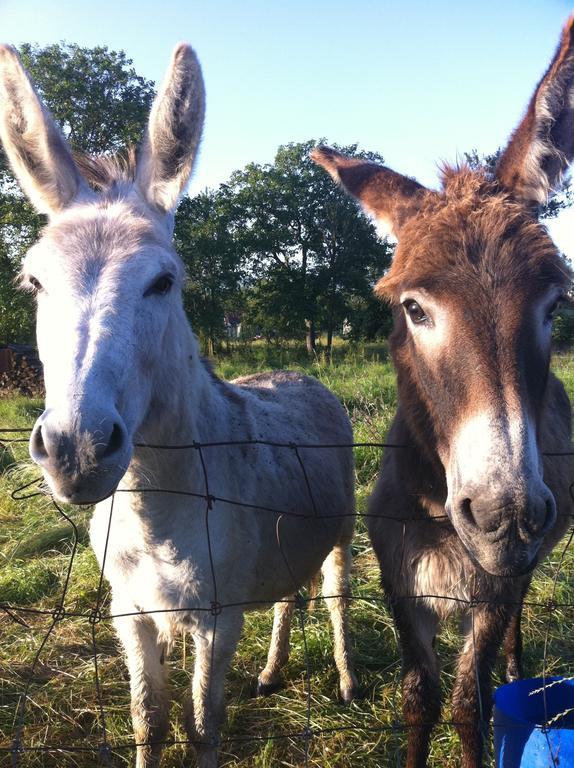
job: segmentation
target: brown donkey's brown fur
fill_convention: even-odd
[[[549,372],[551,319],[557,302],[571,284],[571,273],[536,217],[536,206],[546,198],[574,157],[574,16],[566,25],[557,53],[536,90],[525,117],[492,175],[465,167],[444,169],[442,191],[431,191],[389,169],[342,155],[324,147],[314,151],[314,158],[399,239],[393,264],[375,290],[394,305],[395,325],[390,344],[398,375],[399,407],[388,440],[410,448],[386,452],[369,508],[369,533],[381,567],[382,584],[391,602],[403,653],[403,711],[408,730],[407,768],[426,766],[431,729],[440,717],[439,666],[433,643],[441,620],[456,611],[464,612],[465,641],[459,660],[452,701],[452,718],[462,739],[462,768],[481,766],[484,736],[491,712],[490,676],[497,653],[504,643],[509,680],[520,675],[520,610],[534,568],[564,534],[573,512],[568,489],[574,470],[571,456],[544,456],[544,452],[569,451],[571,408],[562,384]]]

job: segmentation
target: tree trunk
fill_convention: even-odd
[[[325,357],[327,362],[331,362],[332,356],[333,327],[332,319],[330,317],[329,324],[327,330],[327,343],[325,353]]]
[[[310,320],[305,320],[307,330],[306,337],[306,345],[307,351],[310,356],[314,356],[316,352],[316,336],[315,323],[312,319]]]

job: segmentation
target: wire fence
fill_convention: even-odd
[[[363,442],[344,444],[289,443],[263,440],[196,442],[182,445],[137,445],[143,449],[196,452],[202,469],[203,487],[192,491],[147,486],[118,490],[111,498],[102,566],[96,590],[96,599],[89,611],[70,610],[67,600],[80,539],[78,527],[72,516],[53,497],[48,496],[51,507],[71,528],[71,546],[58,600],[49,607],[0,602],[0,610],[10,622],[28,632],[37,630],[29,622],[38,617],[47,621],[28,666],[13,714],[13,729],[10,743],[0,743],[0,757],[10,755],[12,768],[18,768],[26,754],[51,755],[89,755],[104,767],[114,766],[114,756],[136,751],[139,745],[126,734],[126,741],[110,738],[107,707],[102,690],[101,650],[98,638],[98,627],[117,618],[165,613],[203,613],[212,616],[214,636],[219,618],[225,610],[262,605],[263,600],[222,603],[218,601],[218,583],[210,533],[210,516],[215,504],[230,505],[238,509],[251,509],[280,518],[294,516],[300,519],[318,516],[313,490],[301,451],[363,448],[409,450],[409,446],[382,442]],[[213,597],[209,604],[112,614],[107,608],[104,574],[116,495],[120,493],[171,494],[204,500],[206,538],[211,574]],[[91,744],[51,743],[49,730],[43,743],[27,743],[26,726],[36,672],[56,630],[64,621],[85,621],[90,628],[95,700],[98,716],[98,738]],[[307,515],[291,510],[221,496],[213,493],[205,457],[206,451],[245,446],[266,446],[294,453],[311,503],[312,513]],[[313,668],[307,640],[307,606],[311,601],[344,598],[353,603],[363,602],[378,606],[383,610],[390,603],[380,590],[339,595],[308,596],[300,592],[279,602],[293,603],[298,621],[304,655],[306,708],[303,727],[283,733],[265,732],[256,734],[223,736],[217,741],[220,746],[232,743],[295,740],[301,744],[304,766],[310,766],[310,745],[314,740],[354,731],[354,724],[321,727],[313,716],[312,678]],[[556,596],[560,579],[572,580],[567,556],[574,534],[572,529],[559,545],[560,551],[553,572],[549,599],[527,599],[522,602],[513,600],[467,598],[445,594],[405,594],[392,596],[394,602],[427,599],[453,601],[469,611],[474,633],[474,612],[482,604],[516,607],[523,605],[537,612],[539,622],[543,622],[543,652],[540,661],[540,675],[545,681],[538,692],[544,697],[544,721],[540,723],[542,733],[546,734],[559,727],[570,710],[549,717],[546,706],[547,691],[557,683],[546,682],[554,619],[558,609],[574,609],[574,600],[559,601]],[[24,505],[32,498],[47,495],[40,477],[14,487],[10,497]],[[364,733],[404,735],[411,726],[401,720],[395,708],[391,724],[359,725]],[[22,428],[0,429],[0,452],[28,442],[29,429]],[[376,517],[413,525],[431,524],[448,519],[446,515],[401,517],[380,512]],[[171,738],[153,744],[200,746],[201,742],[185,739]],[[403,743],[399,743],[393,757],[381,756],[388,765],[400,766]],[[559,514],[574,521],[574,481],[569,489],[573,504],[569,512],[562,510]],[[561,764],[559,754],[554,754],[547,734],[552,767],[556,768]],[[544,453],[549,457],[572,456],[574,451]],[[450,727],[464,724],[441,718],[437,724]],[[483,734],[489,734],[489,722],[480,722]],[[484,711],[479,687],[477,683],[479,710]],[[356,512],[358,518],[369,518],[368,512]],[[322,519],[341,516],[320,513]],[[360,645],[361,638],[353,633],[355,644]],[[403,560],[404,552],[396,555]]]

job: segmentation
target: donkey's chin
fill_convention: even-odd
[[[502,558],[485,553],[478,554],[466,545],[467,552],[470,558],[476,566],[490,575],[502,578],[517,578],[528,575],[535,569],[538,563],[538,556],[536,553],[531,560],[524,558],[517,561],[513,560],[509,562],[507,558]]]
[[[63,503],[75,505],[92,505],[104,500],[114,493],[126,470],[116,473],[97,474],[86,478],[75,477],[71,478],[62,476],[58,477],[45,475],[45,479],[54,498]]]
[[[505,578],[515,578],[524,576],[533,571],[538,562],[538,551],[540,542],[537,544],[533,542],[526,543],[519,539],[515,539],[509,534],[499,537],[480,532],[463,524],[457,525],[453,522],[458,535],[464,546],[469,557],[476,566],[490,575]]]

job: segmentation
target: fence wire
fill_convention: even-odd
[[[53,607],[43,608],[0,601],[0,610],[13,623],[29,631],[34,629],[25,619],[45,618],[48,622],[29,666],[22,692],[14,710],[12,743],[0,743],[0,755],[10,755],[12,768],[18,768],[26,752],[41,755],[86,754],[96,758],[99,764],[111,768],[114,754],[134,752],[152,742],[120,741],[110,739],[99,662],[101,650],[98,644],[98,626],[118,618],[169,613],[209,613],[213,618],[212,668],[218,620],[224,610],[233,608],[292,603],[298,618],[304,656],[305,678],[305,723],[302,728],[281,733],[237,734],[218,738],[217,746],[249,742],[260,743],[294,740],[302,744],[305,767],[309,766],[311,742],[315,739],[353,732],[358,728],[366,734],[379,735],[386,733],[399,736],[413,727],[420,728],[425,723],[410,726],[398,717],[395,699],[391,724],[364,725],[313,726],[312,666],[306,631],[306,608],[310,602],[343,598],[351,602],[363,602],[386,608],[390,599],[380,591],[366,594],[338,594],[305,596],[294,586],[295,597],[271,601],[263,600],[219,603],[217,575],[213,555],[209,516],[216,503],[277,515],[277,542],[287,570],[292,571],[281,544],[279,522],[284,517],[328,519],[346,515],[319,514],[301,451],[363,448],[409,450],[409,445],[380,442],[363,442],[339,444],[298,443],[261,440],[234,440],[169,445],[135,444],[142,449],[197,452],[203,476],[203,488],[191,491],[149,486],[117,490],[111,498],[102,565],[97,586],[95,602],[90,611],[73,611],[66,604],[80,538],[77,524],[55,499],[48,494],[41,477],[19,485],[11,492],[11,498],[24,504],[33,497],[46,496],[54,511],[70,526],[72,543],[60,594]],[[205,500],[204,520],[214,600],[205,605],[111,613],[103,608],[106,601],[104,574],[114,510],[114,499],[118,493],[169,494]],[[98,713],[99,738],[96,743],[85,745],[54,743],[27,744],[25,740],[26,717],[32,700],[31,690],[42,655],[57,627],[66,620],[86,621],[90,628],[94,676],[95,702]],[[205,457],[205,451],[245,446],[265,446],[294,452],[311,503],[312,513],[308,514],[213,494]],[[550,600],[490,600],[439,594],[411,594],[393,595],[391,602],[437,600],[454,602],[469,609],[473,645],[475,633],[475,610],[482,604],[503,607],[527,606],[538,612],[544,619],[544,636],[541,666],[542,687],[531,694],[543,696],[544,721],[538,725],[546,737],[553,768],[560,767],[559,754],[554,754],[549,735],[553,729],[561,727],[561,720],[572,712],[572,707],[550,718],[547,706],[547,691],[561,682],[546,682],[554,616],[559,608],[574,609],[574,601],[557,601],[556,596],[559,580],[564,574],[566,556],[574,537],[574,526],[563,541],[552,579]],[[420,525],[448,519],[447,515],[405,517],[382,513],[352,512],[351,516],[359,518],[375,517],[403,523],[403,548],[400,553],[401,567],[404,559],[404,532],[408,523]],[[0,451],[28,442],[29,428],[1,428],[0,433]],[[479,730],[488,743],[490,725],[484,718],[476,652],[474,647],[479,713]],[[206,746],[203,742],[187,739],[169,738],[152,744],[166,746]],[[433,726],[455,727],[468,724],[440,718]],[[543,453],[548,457],[574,456],[574,451],[556,451]],[[403,744],[397,743],[393,764],[400,767]],[[559,516],[574,520],[574,505],[571,512],[561,512]],[[574,480],[570,487],[570,497],[574,503]],[[360,637],[350,629],[356,644],[360,644]],[[574,679],[565,675],[565,681]]]

